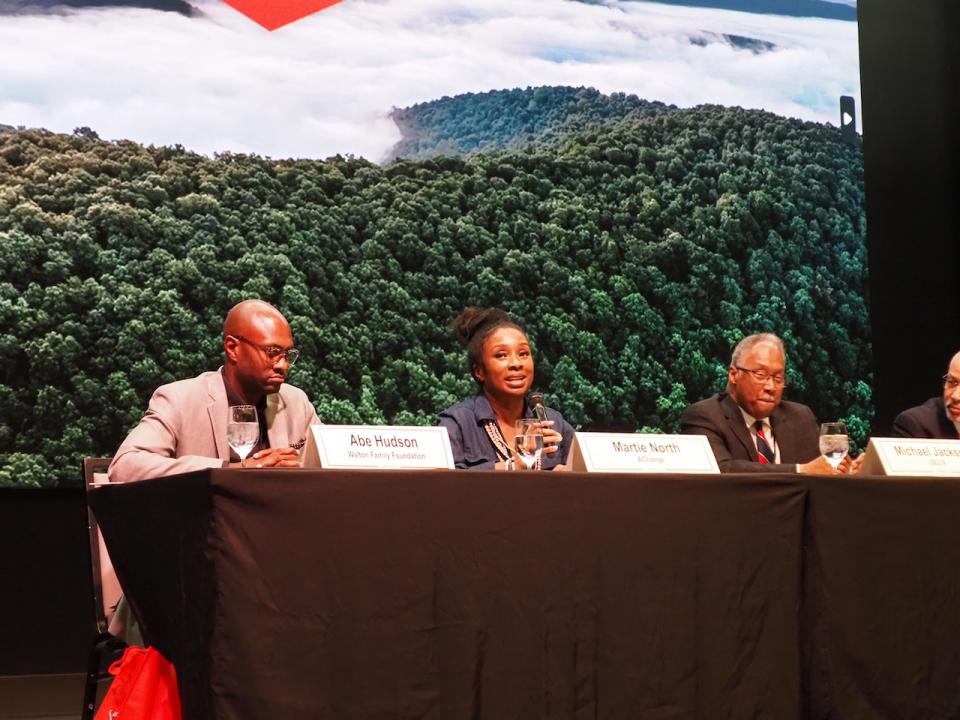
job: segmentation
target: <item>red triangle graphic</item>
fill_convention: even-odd
[[[342,0],[224,0],[228,5],[270,31],[301,19],[340,2]]]

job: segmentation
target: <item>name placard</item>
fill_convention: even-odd
[[[572,469],[590,472],[633,473],[690,473],[719,474],[719,469],[707,438],[700,435],[676,435],[578,432],[575,436],[572,451]]]
[[[894,476],[960,476],[960,440],[904,438],[875,438],[870,439],[861,468],[861,473]]]
[[[454,469],[454,463],[446,427],[405,426],[313,425],[310,429],[301,459],[301,466],[343,469]]]

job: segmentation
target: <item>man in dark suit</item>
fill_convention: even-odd
[[[721,472],[793,472],[831,474],[835,472],[819,451],[819,426],[811,410],[803,404],[781,400],[786,382],[785,367],[785,353],[782,341],[776,335],[765,333],[746,337],[734,349],[728,372],[727,390],[687,407],[681,418],[681,431],[686,434],[699,434],[708,437]],[[836,472],[849,473],[851,462],[847,455]]]
[[[933,397],[921,405],[905,410],[894,419],[893,435],[899,437],[948,439],[958,439],[960,427],[960,352],[953,356],[943,379],[943,393],[941,397]]]

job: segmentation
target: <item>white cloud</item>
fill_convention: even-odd
[[[855,23],[758,15],[615,0],[603,5],[556,0],[345,0],[341,4],[270,33],[219,2],[203,1],[200,19],[144,10],[87,10],[66,15],[4,17],[0,31],[5,60],[0,70],[0,123],[43,127],[66,132],[86,124],[107,138],[128,138],[154,144],[180,144],[206,154],[226,150],[274,156],[324,157],[341,152],[378,159],[400,138],[388,115],[389,109],[460,93],[533,85],[586,85],[685,106],[708,102],[762,108],[785,115],[838,124],[838,95],[860,96],[857,33]],[[688,37],[705,33],[748,36],[776,43],[776,51],[757,55],[716,41],[704,47],[690,44]]]

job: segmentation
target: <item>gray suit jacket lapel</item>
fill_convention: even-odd
[[[230,450],[226,436],[227,414],[227,398],[222,374],[218,373],[209,377],[207,384],[209,399],[207,410],[218,456],[221,460],[230,461]]]

